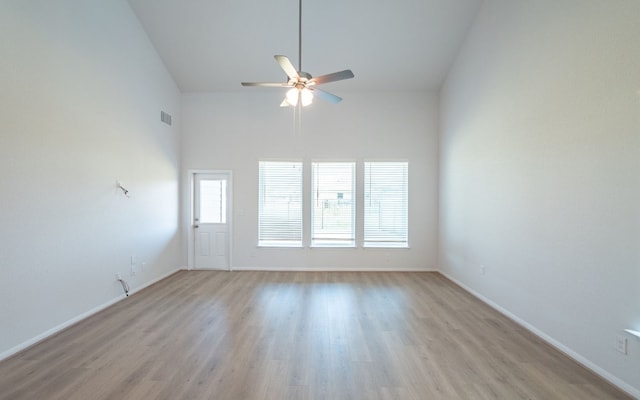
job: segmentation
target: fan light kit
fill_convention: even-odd
[[[274,55],[275,59],[288,77],[287,81],[282,83],[252,82],[241,82],[242,86],[271,87],[275,87],[290,88],[280,106],[285,107],[291,106],[295,107],[299,105],[304,107],[312,103],[315,95],[332,103],[338,103],[343,99],[328,92],[318,89],[317,85],[353,78],[355,74],[350,70],[345,70],[313,78],[309,73],[302,71],[302,0],[299,0],[299,24],[298,39],[299,61],[297,71],[287,56],[281,55]]]

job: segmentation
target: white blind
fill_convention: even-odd
[[[295,247],[302,246],[302,162],[259,161],[259,246],[288,246]]]
[[[312,164],[312,194],[311,237],[312,245],[319,246],[325,245],[332,246],[355,246],[355,162],[317,162]]]
[[[364,162],[364,245],[374,247],[406,247],[408,243],[408,162]]]

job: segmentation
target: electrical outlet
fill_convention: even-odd
[[[484,265],[480,265],[480,273],[481,275],[485,275],[486,269]]]
[[[615,345],[618,352],[626,355],[628,352],[628,342],[627,338],[621,335],[616,335],[616,340]]]
[[[148,262],[144,261],[141,264],[141,271],[144,271],[146,267],[147,263]]]

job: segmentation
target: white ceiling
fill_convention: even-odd
[[[329,91],[408,90],[439,90],[482,0],[303,0],[302,69],[316,76],[351,68],[356,78],[327,85]],[[260,90],[240,87],[240,81],[285,81],[285,75],[272,57],[276,54],[287,55],[297,68],[298,62],[298,0],[128,0],[182,92]]]

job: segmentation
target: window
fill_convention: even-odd
[[[356,247],[356,162],[311,162],[310,180],[303,180],[303,162],[289,161],[259,161],[259,184],[258,245],[269,247],[303,247],[303,237],[309,235],[309,244],[314,247]],[[408,161],[366,161],[361,165],[363,180],[358,183],[358,188],[364,189],[358,206],[363,205],[362,220],[358,219],[358,242],[362,241],[363,247],[408,248]],[[305,207],[307,214],[303,217],[303,194],[310,191],[310,208]],[[307,220],[311,225],[306,227]]]
[[[311,241],[312,246],[355,246],[355,162],[317,162],[312,164],[312,186]]]
[[[370,247],[408,247],[408,162],[364,162],[364,245]]]
[[[302,162],[282,162],[260,161],[259,166],[259,228],[258,238],[260,246],[273,246],[302,247]]]

